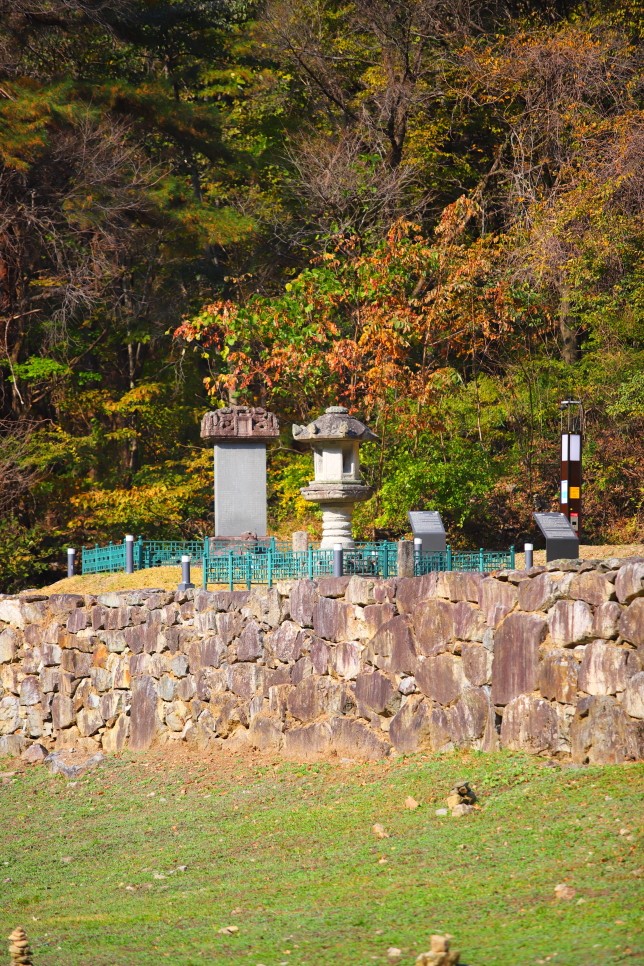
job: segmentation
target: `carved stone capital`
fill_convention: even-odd
[[[210,443],[214,443],[237,440],[241,442],[247,440],[270,440],[279,436],[279,425],[276,415],[260,407],[239,406],[227,407],[217,410],[207,412],[202,419],[201,428],[201,438]]]

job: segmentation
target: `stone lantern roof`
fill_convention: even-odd
[[[345,439],[360,442],[377,441],[378,437],[364,424],[354,416],[350,416],[347,408],[339,406],[332,406],[327,408],[324,414],[314,421],[305,426],[294,425],[292,430],[294,439],[299,442],[310,442],[337,441]]]

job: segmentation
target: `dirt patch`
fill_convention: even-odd
[[[580,545],[580,559],[586,560],[595,559],[623,558],[644,556],[644,543],[623,545]],[[546,549],[535,550],[533,556],[535,565],[546,565]],[[516,553],[516,563],[517,569],[522,569],[524,565],[524,553]]]

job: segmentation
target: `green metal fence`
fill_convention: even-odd
[[[204,540],[184,541],[151,541],[140,538],[134,542],[133,549],[134,566],[136,570],[180,563],[182,554],[189,555],[196,561],[202,558],[206,545]],[[126,561],[125,542],[117,544],[111,543],[105,546],[83,547],[81,557],[81,571],[84,574],[125,571]]]
[[[115,544],[111,543],[105,546],[82,547],[81,570],[82,574],[91,573],[113,572],[125,569],[126,556],[125,543]]]
[[[190,555],[195,563],[201,562],[203,566],[203,587],[213,584],[239,585],[266,584],[271,587],[275,580],[329,577],[333,572],[333,550],[309,550],[294,553],[287,542],[270,538],[252,543],[219,541],[208,538],[191,541],[150,541],[140,538],[133,544],[135,570],[165,565],[179,564],[183,555]],[[445,552],[416,553],[414,571],[417,576],[440,571],[487,572],[516,566],[514,546],[507,551],[485,551],[453,552],[449,545]],[[343,552],[343,573],[387,578],[397,576],[397,545],[392,542],[356,543],[355,547]],[[101,547],[83,547],[81,569],[83,574],[124,571],[126,563],[126,551],[125,542]]]
[[[488,573],[496,570],[515,567],[515,549],[512,545],[508,551],[487,551],[482,548],[477,551],[459,551],[454,553],[449,545],[444,552],[420,552],[415,554],[415,564],[414,571],[416,576],[421,576],[433,572],[447,571]]]
[[[202,540],[188,541],[150,541],[138,540],[134,546],[134,554],[135,570],[180,563],[182,555],[190,555],[195,562],[203,556],[206,546],[206,541]]]
[[[311,547],[301,552],[274,550],[270,547],[263,550],[237,552],[231,551],[204,555],[202,584],[205,589],[210,584],[227,584],[231,589],[237,584],[244,584],[249,588],[254,584],[267,584],[270,588],[275,580],[310,579],[333,575],[333,550],[315,550]],[[344,551],[343,558],[344,573],[378,577],[396,576],[397,570],[397,549],[395,543],[364,543]]]

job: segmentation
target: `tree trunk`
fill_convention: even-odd
[[[570,313],[570,295],[568,287],[563,286],[561,293],[559,316],[559,324],[562,343],[561,353],[563,362],[571,365],[578,361],[580,354],[578,340],[578,331],[574,324],[574,320]]]

